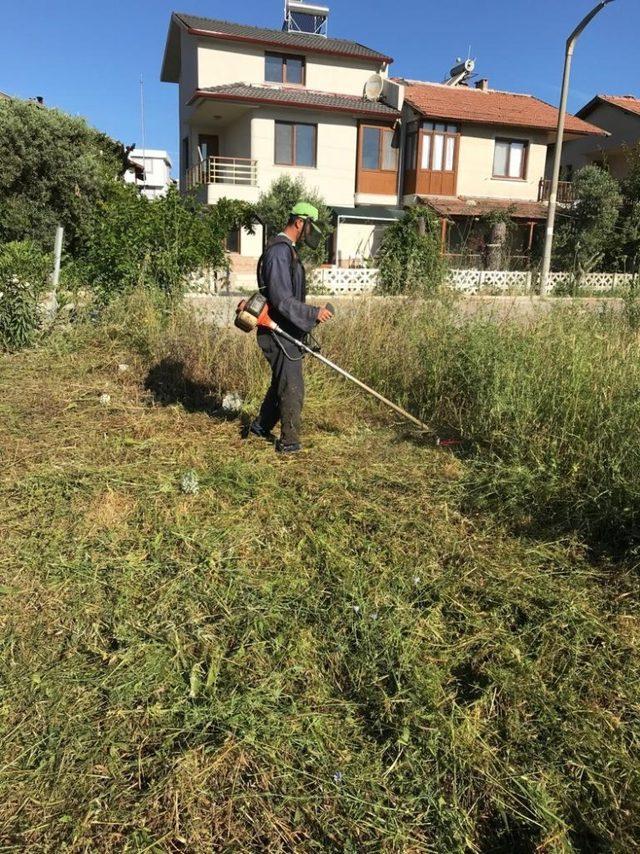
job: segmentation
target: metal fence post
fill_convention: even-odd
[[[54,267],[51,280],[52,288],[55,291],[58,287],[60,275],[61,259],[63,242],[64,230],[62,226],[58,225],[56,229],[54,252]]]

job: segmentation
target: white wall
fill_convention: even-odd
[[[377,252],[385,230],[390,223],[381,224],[350,222],[339,222],[336,238],[336,257],[337,263],[345,264],[352,259],[365,259],[373,257]]]
[[[354,202],[356,173],[357,135],[357,123],[354,118],[323,112],[314,113],[310,111],[266,108],[255,112],[252,121],[252,157],[258,159],[258,177],[260,188],[266,191],[272,182],[282,175],[301,176],[309,188],[316,188],[329,205],[352,206]],[[276,119],[286,121],[294,120],[318,125],[317,168],[288,167],[275,165],[275,123]]]
[[[251,149],[251,121],[252,113],[248,112],[221,131],[220,135],[221,139],[221,155],[228,157],[244,157],[249,158],[252,156]]]
[[[607,161],[611,172],[617,177],[624,177],[627,171],[624,154],[620,150],[624,145],[631,146],[640,141],[640,116],[631,115],[616,107],[606,104],[599,104],[587,118],[587,121],[609,132],[611,137],[597,137],[593,136],[565,143],[563,147],[562,165],[573,165],[574,170],[578,170],[586,165],[603,159]]]
[[[544,177],[546,160],[547,144],[546,135],[533,133],[529,130],[507,127],[474,126],[462,123],[461,132],[458,173],[457,195],[537,201],[540,179]],[[529,150],[526,176],[524,180],[493,178],[493,167],[496,138],[523,140],[529,140]]]
[[[248,44],[236,44],[214,40],[200,39],[197,44],[198,70],[198,86],[202,88],[240,82],[256,85],[265,85],[265,52],[279,52],[277,47],[271,48]],[[371,74],[382,70],[378,63],[370,61],[308,54],[306,58],[306,89],[361,96],[364,86]],[[281,52],[301,55],[305,53],[296,48]]]

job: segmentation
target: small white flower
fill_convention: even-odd
[[[378,619],[379,615],[377,611],[371,614],[371,619],[375,621]]]
[[[118,372],[120,373],[124,373],[128,371],[129,369],[129,365],[124,363],[122,363],[118,365]]]
[[[359,614],[360,610],[360,606],[356,605],[353,606],[353,610],[356,615]]]
[[[343,780],[343,775],[341,771],[336,771],[333,775],[333,779],[336,784],[340,784]]]
[[[414,581],[414,585],[417,586],[421,583],[421,579],[420,576],[415,576],[413,580]]]
[[[111,396],[107,393],[103,393],[100,397],[100,404],[104,406],[108,406],[111,402]]]

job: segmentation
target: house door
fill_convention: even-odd
[[[419,141],[417,182],[417,194],[451,196],[456,195],[459,147],[459,126],[450,124],[427,122],[423,122]]]
[[[199,134],[198,141],[199,152],[203,160],[207,160],[210,157],[215,157],[219,156],[219,139],[218,135]]]

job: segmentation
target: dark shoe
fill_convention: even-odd
[[[250,426],[249,431],[250,434],[267,441],[273,443],[276,441],[275,436],[269,431],[265,430],[262,426],[258,421],[254,421]]]
[[[286,454],[290,454],[299,452],[302,448],[301,444],[297,442],[295,443],[284,444],[280,439],[278,439],[275,446],[276,452]]]

